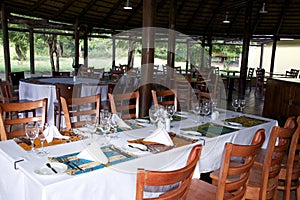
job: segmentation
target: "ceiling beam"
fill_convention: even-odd
[[[199,14],[199,12],[203,6],[203,4],[205,1],[206,0],[202,0],[201,2],[200,0],[198,7],[196,9],[193,13],[185,27],[186,29],[190,27],[191,27],[191,26],[195,20],[197,15]]]

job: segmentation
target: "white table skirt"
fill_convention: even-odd
[[[44,98],[48,98],[47,118],[49,124],[54,124],[54,102],[57,102],[56,91],[55,85],[51,84],[43,84],[30,83],[22,81],[20,81],[19,88],[19,99],[22,100],[39,100]],[[108,85],[100,85],[94,86],[88,85],[88,81],[95,80],[95,79],[86,80],[82,78],[76,81],[76,83],[82,83],[81,96],[89,96],[97,94],[101,94],[101,101],[107,101]],[[43,81],[47,80],[50,83],[51,79],[54,82],[59,80],[63,83],[70,83],[70,78],[51,78],[45,79],[44,77]]]
[[[142,168],[154,170],[170,170],[177,169],[184,166],[188,155],[193,144],[177,148],[157,154],[150,154],[125,162],[108,167],[83,174],[72,176],[66,174],[54,176],[43,176],[34,173],[34,169],[47,161],[47,158],[39,158],[23,150],[12,140],[0,142],[0,168],[1,172],[0,181],[0,200],[5,199],[11,199],[46,200],[69,199],[102,199],[117,200],[124,199],[135,200],[136,174],[137,168]],[[200,173],[214,170],[219,168],[221,160],[224,144],[230,142],[244,144],[249,144],[256,130],[263,128],[266,130],[266,138],[265,147],[272,127],[278,123],[274,120],[267,119],[269,122],[249,128],[243,128],[234,132],[212,138],[205,138],[205,143],[194,177],[199,177]],[[115,145],[121,147],[126,144],[127,139],[134,139],[148,136],[153,128],[152,124],[145,128],[117,133],[118,137],[111,138],[110,142]],[[58,156],[81,151],[87,145],[82,141],[47,147],[50,154],[49,156]],[[172,123],[172,130],[178,133],[179,128],[194,126],[190,116],[188,119],[178,122]],[[224,115],[222,119],[238,115],[238,113],[227,111]],[[14,170],[13,162],[22,158],[26,160],[17,164],[19,170]],[[220,120],[215,123],[222,123]]]

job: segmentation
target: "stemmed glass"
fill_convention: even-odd
[[[237,112],[240,106],[240,100],[238,99],[234,99],[232,102],[232,106],[234,107],[235,111],[236,112]]]
[[[94,119],[88,120],[87,119],[86,126],[86,127],[91,136],[91,139],[90,137],[91,142],[93,141],[93,137],[94,133],[96,133],[98,127],[99,121],[98,117],[94,117]]]
[[[175,113],[175,106],[173,105],[167,105],[166,108],[168,115],[171,121],[172,119],[173,121],[173,116]]]
[[[244,99],[240,99],[240,104],[241,112],[243,112],[246,105],[246,100]]]
[[[35,124],[33,123],[29,123],[25,125],[25,131],[26,135],[30,140],[32,145],[31,152],[35,152],[34,141],[35,139],[38,135],[38,131]]]
[[[38,131],[38,136],[37,136],[41,143],[41,149],[37,154],[41,156],[46,155],[49,153],[49,152],[44,149],[44,144],[46,137],[44,134],[44,130],[48,127],[48,125],[46,122],[43,126],[43,124],[38,122],[36,125],[37,133]]]
[[[200,114],[202,109],[199,103],[195,103],[193,106],[193,110],[192,110],[195,115],[195,118],[194,123],[198,123],[199,114]]]
[[[110,119],[102,118],[100,121],[100,129],[104,136],[107,142],[108,137],[107,139],[107,134],[109,133],[111,126],[109,120]]]
[[[157,106],[152,106],[149,110],[149,116],[150,120],[153,125],[157,126],[157,124],[159,117],[158,119],[159,115],[158,117],[159,107]]]
[[[201,113],[204,115],[204,119],[208,120],[205,118],[210,114],[211,110],[211,106],[210,106],[209,102],[204,102],[202,105]]]

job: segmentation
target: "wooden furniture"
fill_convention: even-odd
[[[121,112],[122,116],[123,119],[138,118],[139,114],[139,92],[137,91],[134,92],[121,94],[116,94],[108,93],[109,100],[110,102],[111,112],[114,113]]]
[[[218,175],[218,181],[215,182],[214,185],[210,184],[198,179],[193,179],[187,198],[188,200],[197,199],[214,199],[218,200],[229,199],[243,199],[245,194],[249,177],[250,171],[254,163],[257,152],[261,147],[265,139],[264,129],[261,129],[256,132],[250,145],[241,145],[229,143],[225,144],[221,166]],[[235,162],[233,166],[231,159],[240,160],[240,162]]]
[[[249,88],[250,93],[251,92],[252,84],[252,80],[254,72],[255,69],[253,68],[249,68],[246,80],[246,84],[247,88]]]
[[[64,116],[67,130],[70,130],[71,128],[78,127],[85,125],[88,121],[93,121],[99,119],[100,107],[100,94],[97,95],[84,97],[72,98],[68,98],[68,99],[61,96],[60,98],[62,109],[64,113]]]
[[[60,97],[63,97],[67,99],[75,98],[80,97],[82,85],[80,84],[63,84],[60,83],[56,84],[56,91],[57,103],[54,103],[54,115],[55,113],[54,119],[55,125],[56,125],[58,129],[60,129],[61,123],[61,118],[63,114],[62,109],[61,100],[60,102]]]
[[[43,99],[43,100],[32,101],[28,102],[8,103],[0,104],[0,110],[1,108],[0,117],[0,131],[1,141],[21,136],[25,136],[25,128],[23,125],[29,122],[36,122],[40,121],[43,125],[46,121],[47,111],[47,99]],[[35,111],[33,116],[25,115],[24,113],[28,114],[33,111]],[[38,116],[34,114],[36,113],[40,113]]]
[[[274,126],[271,133],[265,155],[263,163],[255,162],[251,172],[249,181],[247,186],[246,195],[246,199],[277,199],[277,192],[278,180],[282,162],[285,151],[288,150],[290,140],[294,132],[295,123],[291,123],[289,128],[282,128],[278,126]]]
[[[9,81],[1,81],[0,84],[1,84],[2,100],[3,104],[5,102],[11,102],[18,101],[19,99],[19,98],[16,94],[15,96],[13,90],[12,92],[12,87]]]
[[[174,90],[170,89],[170,90],[157,91],[153,90],[151,91],[154,105],[158,106],[159,105],[164,105],[162,106],[170,105],[174,105],[175,111],[177,111],[177,91],[173,89]]]
[[[257,91],[259,91],[262,97],[263,95],[264,97],[264,91],[266,82],[265,81],[265,70],[261,68],[260,68],[256,70],[256,83],[255,96],[257,93]]]
[[[148,198],[151,199],[171,200],[176,199],[185,199],[192,179],[193,172],[201,154],[202,145],[197,145],[192,148],[190,153],[185,167],[172,171],[153,171],[141,169],[139,168],[137,173],[136,190],[136,200],[143,200],[143,194],[145,186],[159,187],[160,186],[168,186],[174,184],[178,184],[178,186],[162,194],[156,198]]]
[[[19,85],[19,81],[25,78],[25,72],[23,71],[19,72],[10,72],[9,75],[9,80],[12,85],[14,91],[18,91],[19,87],[18,89]]]
[[[299,97],[300,89],[300,79],[274,78],[268,78],[267,81],[265,98],[263,110],[263,116],[275,119],[279,121],[283,121],[290,116],[294,116],[299,115],[300,111],[300,95]]]
[[[290,144],[289,151],[285,154],[279,175],[279,179],[278,190],[280,190],[284,191],[284,199],[289,200],[291,197],[291,191],[295,191],[296,193],[296,199],[300,199],[298,198],[300,194],[298,190],[299,189],[300,181],[299,182],[300,174],[300,145],[299,141],[300,127],[300,118],[298,115],[297,122],[297,128],[295,132],[292,137]]]

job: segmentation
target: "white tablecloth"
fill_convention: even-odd
[[[41,200],[74,199],[88,199],[131,200],[135,200],[136,174],[137,168],[142,168],[156,170],[172,170],[184,166],[188,155],[193,144],[173,149],[165,152],[143,156],[132,160],[108,167],[83,174],[72,176],[65,174],[61,175],[47,176],[39,175],[34,173],[34,169],[47,161],[47,158],[40,158],[27,152],[22,149],[12,140],[0,142],[0,168],[1,172],[0,179],[0,200],[14,199]],[[244,144],[249,144],[256,130],[263,128],[266,130],[267,140],[273,126],[277,125],[277,121],[268,119],[269,122],[256,126],[248,128],[243,128],[234,132],[212,138],[205,138],[205,143],[194,177],[199,177],[199,173],[215,170],[220,166],[221,158],[225,142],[230,142]],[[111,138],[110,142],[120,147],[126,144],[127,139],[134,139],[148,136],[153,129],[152,125],[145,128],[122,132],[118,133],[118,137]],[[53,146],[47,148],[51,156],[58,156],[80,151],[86,147],[86,143],[82,141]],[[193,126],[192,117],[182,121],[172,123],[172,129],[175,133],[181,128]],[[233,117],[238,114],[231,112],[225,112],[223,118]],[[14,160],[25,159],[17,164],[18,170],[14,170]],[[266,139],[264,146],[268,143]],[[222,123],[220,120],[215,123]]]
[[[74,84],[73,78],[42,78],[37,80],[46,83],[50,84],[40,84],[20,81],[19,90],[19,100],[37,100],[45,98],[48,98],[48,102],[47,117],[49,124],[54,124],[54,102],[57,102],[55,83]],[[101,94],[101,101],[107,101],[108,85],[89,85],[92,84],[97,84],[98,80],[89,78],[77,78],[75,83],[82,83],[81,96],[88,96],[97,94]]]

